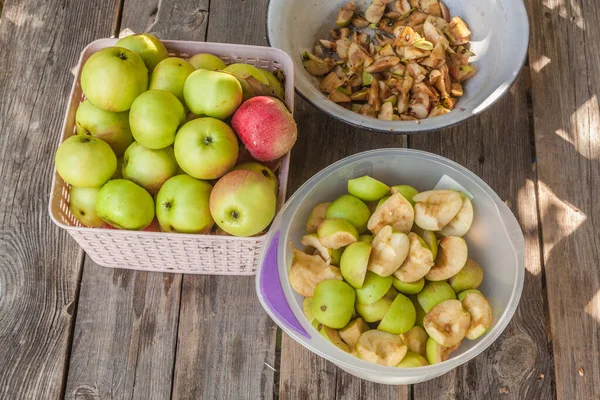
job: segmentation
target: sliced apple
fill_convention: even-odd
[[[326,217],[326,212],[328,208],[331,203],[327,202],[325,203],[321,203],[316,206],[312,211],[309,217],[307,222],[306,229],[307,233],[316,233],[319,225]]]
[[[408,332],[414,325],[416,320],[416,311],[414,306],[410,299],[402,294],[398,294],[393,302],[386,312],[377,329],[386,332],[394,334],[400,334]]]
[[[462,204],[457,214],[440,232],[445,236],[456,236],[461,237],[465,235],[468,231],[472,225],[474,212],[472,203],[470,199],[465,194],[461,193],[460,196],[462,200]]]
[[[466,339],[474,340],[481,336],[489,329],[492,324],[493,319],[492,316],[492,309],[487,299],[479,293],[471,292],[466,295],[461,302],[463,307],[471,315],[471,322],[466,334]]]
[[[314,319],[311,309],[312,302],[312,298],[308,297],[305,297],[303,301],[303,311],[308,321],[312,323]]]
[[[456,293],[459,293],[471,289],[476,289],[482,282],[484,273],[482,268],[474,261],[470,259],[467,259],[466,263],[460,271],[455,275],[448,279],[448,282],[452,287]]]
[[[367,228],[367,223],[371,215],[371,211],[365,203],[357,197],[347,194],[341,196],[333,202],[331,204],[328,208],[326,214],[326,219],[337,218],[344,219],[351,223],[360,233],[365,232]]]
[[[321,281],[330,279],[343,280],[339,268],[328,265],[320,256],[308,255],[294,248],[294,260],[289,273],[289,278],[291,286],[296,292],[305,297],[313,297],[315,288]]]
[[[382,320],[385,314],[393,302],[398,293],[394,288],[390,288],[388,292],[381,298],[375,302],[367,305],[363,304],[357,302],[356,306],[356,310],[361,317],[363,317],[366,322],[372,323],[377,322]]]
[[[426,354],[426,344],[429,337],[426,332],[421,326],[415,326],[405,333],[401,335],[402,338],[407,345],[409,350],[418,354],[425,356]]]
[[[385,195],[378,201],[376,206],[375,209],[379,208],[381,205],[385,203],[385,201],[391,197],[391,193],[390,195]],[[374,209],[373,212],[375,211]]]
[[[390,190],[392,194],[398,193],[400,194],[406,199],[407,199],[414,207],[415,203],[413,199],[415,195],[419,194],[419,191],[413,187],[408,185],[395,185],[397,186],[392,186]]]
[[[408,282],[408,283],[400,281],[399,279],[393,276],[392,284],[395,289],[404,294],[411,295],[419,293],[423,288],[425,284],[425,280],[422,278],[415,282]]]
[[[415,202],[414,213],[415,223],[422,229],[433,231],[438,231],[442,229],[456,216],[462,205],[462,200],[461,196],[458,192],[451,190],[430,190],[415,195],[412,200]]]
[[[431,338],[429,338],[426,345],[426,353],[427,359],[430,365],[437,364],[447,360],[452,352],[453,352],[459,348],[460,343],[450,347],[446,347],[441,345]]]
[[[407,352],[407,347],[399,336],[376,330],[370,330],[363,333],[359,338],[356,346],[358,358],[377,364],[387,366],[397,366],[405,356]]]
[[[462,341],[466,335],[471,323],[471,316],[463,307],[461,301],[450,299],[441,302],[431,309],[425,316],[423,322],[424,328],[430,337],[443,346],[448,347],[454,346]]]
[[[331,256],[328,248],[327,248],[320,243],[318,234],[312,233],[302,237],[301,242],[303,245],[311,247],[315,249],[318,254],[322,257],[324,261],[328,264],[331,262]]]
[[[408,237],[410,245],[408,255],[400,267],[394,272],[394,276],[403,282],[415,282],[426,276],[434,264],[433,254],[425,242],[415,232],[409,232]]]
[[[427,359],[420,354],[408,350],[403,360],[396,366],[399,368],[414,368],[429,365]]]
[[[358,241],[349,245],[344,251],[341,257],[340,264],[340,268],[342,276],[349,284],[355,288],[361,288],[363,285],[367,271],[367,268],[372,248],[370,244]]]
[[[440,281],[445,280],[459,273],[466,263],[468,256],[468,249],[465,240],[459,237],[449,236],[451,237],[445,237],[439,244],[439,252],[434,265],[430,270],[425,277],[427,280],[434,281]]]
[[[483,294],[478,290],[476,289],[470,289],[468,290],[463,291],[459,293],[458,293],[457,297],[459,301],[461,301],[470,293],[477,293],[481,295]]]
[[[416,313],[416,318],[415,325],[421,327],[422,329],[423,325],[423,320],[426,313],[415,296],[410,296],[411,300],[413,303],[415,307]]]
[[[371,329],[368,324],[364,320],[364,319],[359,317],[351,321],[343,328],[339,330],[339,334],[342,339],[351,349],[356,349],[356,344],[361,334]]]
[[[334,329],[340,329],[347,325],[354,313],[355,293],[354,289],[344,281],[336,280],[325,280],[318,283],[314,291],[314,296],[311,306],[311,310],[316,320]]]
[[[366,243],[371,244],[374,238],[373,235],[365,234],[359,236],[358,241],[364,242]]]
[[[382,277],[370,271],[367,271],[361,288],[356,288],[356,293],[357,303],[367,305],[371,304],[382,298],[390,290],[392,283],[392,277]]]
[[[340,336],[339,332],[335,329],[326,326],[315,319],[312,323],[312,326],[326,339],[334,345],[345,352],[350,352],[350,347],[344,342]]]
[[[349,180],[348,183],[348,193],[364,201],[377,201],[390,192],[390,188],[387,185],[367,175],[361,177]]]
[[[385,226],[389,225],[393,228],[405,234],[409,232],[413,225],[415,214],[412,206],[409,201],[400,194],[397,193],[392,195],[382,204],[374,212],[369,219],[367,226],[370,231],[376,234]]]
[[[372,243],[372,251],[368,266],[368,269],[383,277],[390,276],[402,265],[408,254],[410,246],[409,240],[407,235],[400,232],[396,232],[388,225],[381,229],[375,237]]]
[[[338,249],[327,249],[329,250],[329,254],[331,258],[330,263],[332,265],[338,266],[339,267],[341,259],[344,250],[345,249],[342,248]]]
[[[434,232],[422,229],[415,224],[412,229],[412,231],[419,235],[425,242],[428,246],[432,253],[434,260],[437,256],[438,250],[438,241]]]
[[[426,313],[430,311],[436,305],[445,300],[452,299],[456,299],[456,294],[450,285],[444,281],[437,282],[428,282],[420,293],[417,294],[418,302]]]
[[[333,218],[331,219],[326,219],[318,226],[318,234],[320,243],[324,246],[331,249],[338,249],[355,242],[358,238],[358,232],[354,226],[349,222],[343,219],[337,218]]]

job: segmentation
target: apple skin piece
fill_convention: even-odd
[[[413,197],[418,194],[419,194],[419,191],[413,187],[408,185],[397,185],[391,187],[391,193],[393,194],[397,193],[401,194],[404,198],[410,202],[413,207],[415,204]]]
[[[331,203],[326,212],[326,218],[341,218],[350,222],[361,234],[367,230],[367,222],[371,214],[371,213],[367,205],[357,197],[347,194],[341,196]]]
[[[416,225],[413,225],[412,231],[421,237],[427,245],[431,251],[434,259],[434,261],[437,256],[438,252],[438,242],[434,232],[422,229]]]
[[[390,188],[383,183],[367,175],[361,177],[349,180],[347,184],[348,186],[348,193],[366,202],[373,201],[377,201],[387,194],[389,193]]]
[[[101,50],[95,53],[85,62],[81,74],[81,87],[87,99],[95,106],[105,111],[120,112],[129,110],[135,99],[148,89],[148,70],[140,56],[128,49],[113,46]]]
[[[431,365],[437,364],[447,360],[452,352],[458,349],[460,345],[460,343],[451,347],[446,347],[441,345],[431,338],[428,338],[426,346],[426,355],[428,363]]]
[[[267,96],[256,96],[244,102],[235,112],[231,121],[232,127],[249,152],[256,160],[265,162],[275,160],[287,154],[295,144],[297,137],[297,127],[292,115],[283,102],[275,98]]]
[[[466,290],[459,293],[457,295],[458,300],[462,302],[466,296],[470,293],[477,293],[481,295],[483,294],[478,290],[476,289],[468,289],[470,290]]]
[[[311,310],[316,320],[325,325],[331,328],[340,329],[344,327],[348,324],[354,313],[355,292],[353,288],[344,281],[336,280],[323,280],[315,287]]]
[[[450,285],[444,281],[437,282],[427,282],[422,291],[416,295],[419,303],[425,312],[427,313],[435,306],[442,301],[450,299],[456,299],[456,294]]]
[[[117,113],[105,111],[94,106],[89,100],[86,100],[79,105],[76,114],[76,124],[77,134],[82,135],[91,135],[108,143],[117,157],[121,156],[127,148],[133,142],[133,138],[129,124],[129,112],[127,111]]]
[[[276,198],[268,181],[260,174],[250,171],[239,170],[230,172],[217,181],[210,195],[210,211],[217,225],[230,234],[237,236],[252,236],[264,230],[272,222],[276,209]]]
[[[213,71],[217,70],[221,70],[227,67],[225,63],[224,63],[222,59],[214,55],[206,53],[201,53],[193,56],[189,59],[189,63],[196,69],[204,69]]]
[[[72,186],[69,193],[69,209],[72,214],[82,225],[90,227],[99,227],[104,225],[104,221],[99,217],[96,211],[96,201],[99,190],[99,188],[80,188]]]
[[[468,250],[467,245],[464,239],[457,237],[449,236],[451,237],[446,237],[440,241],[438,254],[434,265],[425,276],[426,279],[430,281],[442,281],[450,278],[459,273],[466,263],[468,258]]]
[[[402,338],[408,347],[409,351],[426,356],[426,344],[429,337],[426,332],[425,329],[416,325],[407,332],[401,335]]]
[[[390,288],[388,292],[381,298],[375,302],[367,305],[356,302],[356,311],[366,322],[373,323],[377,322],[382,320],[385,315],[387,311],[391,306],[398,293],[394,288]]]
[[[349,245],[342,254],[340,262],[340,269],[345,281],[355,288],[362,288],[367,271],[367,267],[372,248],[370,244],[358,241]]]
[[[319,322],[318,320],[314,319],[311,324],[325,339],[343,351],[348,353],[350,352],[350,348],[342,339],[339,334],[338,330],[329,327]]]
[[[358,340],[356,347],[358,357],[366,361],[377,364],[387,366],[397,366],[405,356],[407,352],[407,347],[399,336],[376,330],[369,330],[361,335]]]
[[[317,232],[318,227],[322,221],[326,218],[326,213],[327,209],[331,203],[325,202],[326,203],[321,203],[314,207],[309,217],[307,222],[306,229],[307,234],[309,234]]]
[[[406,234],[411,231],[414,220],[414,211],[412,205],[401,194],[393,194],[376,209],[369,219],[367,226],[372,233],[376,234],[384,227],[388,225],[398,231]]]
[[[377,329],[394,334],[400,334],[408,332],[414,325],[416,320],[416,310],[410,299],[402,294],[398,294],[381,321]]]
[[[175,158],[172,146],[156,150],[149,149],[135,142],[129,146],[124,155],[122,165],[122,177],[135,183],[141,186],[151,194],[156,195],[162,186],[167,180],[176,175],[179,168]]]
[[[134,101],[129,114],[129,122],[133,136],[139,144],[150,149],[161,149],[169,146],[173,144],[178,128],[185,120],[185,111],[183,106],[179,100],[172,94],[166,91],[160,90],[148,90],[142,94]]]
[[[175,96],[182,104],[186,105],[184,97],[184,86],[187,79],[191,73],[195,71],[194,67],[186,61],[177,57],[170,57],[161,61],[155,68],[151,76],[149,86],[149,90],[161,90],[169,92]]]
[[[229,118],[238,108],[242,102],[242,87],[238,80],[233,76],[223,72],[200,69],[191,73],[186,80],[183,89],[183,94],[185,103],[193,113],[221,119]],[[266,161],[260,159],[256,159],[260,161]]]
[[[460,193],[452,190],[432,190],[418,193],[412,199],[415,203],[414,209],[415,213],[415,224],[423,229],[433,231],[440,231],[456,216],[461,207],[463,202]]]
[[[130,181],[122,179],[108,181],[100,190],[97,196],[96,205],[96,210],[99,216],[108,224],[119,229],[136,230],[140,230],[149,226],[153,221],[155,214],[154,200],[150,194],[140,186]]]
[[[319,226],[317,232],[318,232],[319,240],[322,245],[330,249],[338,249],[349,245],[357,241],[358,236],[358,232],[354,226],[349,222],[343,219],[335,218],[330,219],[325,219]]]
[[[141,57],[150,73],[154,70],[155,66],[161,61],[169,56],[168,51],[162,42],[156,37],[148,33],[144,33],[140,34],[136,34],[125,37],[119,40],[115,45],[116,46],[126,48],[136,53]]]
[[[373,304],[387,294],[392,285],[392,277],[382,277],[371,271],[367,271],[361,288],[356,288],[356,293],[357,303],[365,305]]]
[[[239,151],[238,142],[234,132],[227,124],[215,118],[205,117],[193,120],[183,125],[176,134],[174,145],[175,157],[180,167],[188,174],[197,179],[210,180],[220,178],[233,168],[236,162]],[[263,175],[254,172],[269,188],[271,194],[275,197],[272,185]]]
[[[370,244],[372,244],[374,237],[375,236],[367,234],[364,234],[359,236],[358,241],[364,242]]]
[[[312,298],[308,297],[303,299],[303,311],[308,321],[312,323],[314,319],[314,314],[313,316],[311,308],[312,306]]]
[[[464,339],[471,324],[471,315],[463,308],[462,304],[459,300],[449,299],[439,303],[430,310],[424,318],[423,325],[428,335],[438,343],[446,347],[451,347],[459,343]]]
[[[471,322],[465,336],[467,339],[474,340],[486,333],[492,324],[493,319],[491,306],[485,297],[479,293],[473,292],[466,294],[466,295],[461,302],[464,308],[471,316]]]
[[[256,162],[247,162],[236,165],[232,170],[247,170],[256,172],[261,174],[272,184],[276,197],[278,193],[278,181],[277,177],[271,169],[264,165]]]
[[[207,182],[195,179],[187,175],[176,175],[166,181],[158,193],[156,200],[156,215],[163,230],[169,232],[194,233],[206,233],[213,227],[214,221],[211,215],[209,205],[209,200],[212,189],[212,185]]]
[[[371,329],[368,324],[364,320],[364,319],[359,317],[351,321],[343,328],[339,330],[339,334],[343,341],[352,349],[356,349],[356,344],[361,334]]]
[[[420,354],[412,352],[413,351],[408,351],[403,359],[397,366],[399,368],[414,368],[429,365],[427,359]]]
[[[319,255],[309,255],[294,248],[294,258],[289,273],[290,284],[294,290],[302,296],[312,298],[317,284],[324,280],[331,279],[343,280],[339,268],[328,265]]]
[[[434,264],[434,260],[433,255],[426,243],[415,232],[409,232],[408,237],[410,244],[408,255],[402,264],[394,273],[395,277],[404,282],[415,282],[425,277],[428,273]]]
[[[111,147],[105,142],[92,136],[85,135],[75,135],[66,139],[58,148],[55,155],[55,161],[56,169],[58,173],[64,181],[74,186],[86,188],[99,187],[108,181],[116,171],[117,163],[117,159]]]
[[[417,294],[422,290],[425,284],[424,277],[415,282],[406,283],[401,281],[393,275],[393,279],[392,283],[393,287],[401,293],[408,295],[412,295]]]
[[[391,226],[385,226],[376,235],[372,243],[373,248],[369,262],[368,269],[382,276],[390,276],[400,267],[405,260],[408,254],[410,246],[408,236],[403,233],[394,231]]]
[[[471,227],[473,220],[474,216],[474,212],[472,202],[465,194],[461,193],[460,194],[462,201],[462,205],[455,217],[441,230],[442,235],[447,236],[454,236],[461,237],[465,235]]]
[[[468,258],[464,266],[457,274],[453,276],[448,279],[448,283],[452,286],[455,292],[458,293],[471,289],[476,289],[480,285],[483,280],[484,271],[476,262]]]
[[[281,100],[285,100],[285,92],[282,84],[280,80],[270,71],[263,69],[259,69],[261,72],[265,77],[269,83],[269,84],[275,93]]]

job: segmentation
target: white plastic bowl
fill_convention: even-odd
[[[377,131],[397,133],[415,133],[438,129],[456,124],[482,112],[506,93],[519,74],[526,56],[529,37],[529,24],[526,10],[522,0],[444,0],[452,16],[458,15],[466,21],[472,31],[471,46],[476,55],[472,60],[478,69],[477,75],[466,82],[464,95],[457,104],[455,110],[445,115],[422,120],[418,124],[411,121],[384,121],[360,115],[344,108],[331,101],[319,90],[318,79],[310,75],[303,67],[301,53],[302,49],[312,49],[317,39],[329,39],[329,30],[335,27],[335,20],[339,8],[350,0],[270,0],[267,19],[268,38],[271,46],[284,50],[290,55],[295,65],[295,82],[297,91],[311,103],[328,114],[350,124]],[[371,0],[356,0],[357,8],[364,12]]]
[[[425,381],[446,373],[481,353],[496,340],[508,324],[516,309],[522,290],[524,279],[524,238],[518,223],[509,209],[485,182],[465,168],[443,157],[421,151],[406,149],[382,149],[360,153],[341,160],[318,173],[297,190],[285,205],[273,223],[263,249],[257,273],[256,288],[260,302],[269,315],[286,333],[308,349],[332,362],[349,373],[370,381],[388,384],[410,384]],[[437,365],[408,369],[381,366],[369,363],[344,352],[327,341],[313,328],[303,313],[302,297],[293,291],[289,282],[288,275],[293,256],[292,247],[302,248],[300,241],[305,232],[306,221],[314,206],[321,202],[330,201],[347,192],[347,180],[367,174],[388,184],[409,184],[420,190],[432,189],[445,174],[472,195],[475,215],[473,225],[465,238],[469,246],[469,257],[480,263],[485,272],[483,283],[479,288],[490,301],[494,318],[493,325],[487,333],[475,341],[464,340],[459,350],[453,353],[450,359]]]

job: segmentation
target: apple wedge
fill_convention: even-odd
[[[448,279],[459,273],[466,263],[468,258],[468,249],[465,240],[459,237],[450,236],[450,237],[443,238],[439,244],[439,251],[435,261],[435,264],[425,276],[426,279],[432,281],[440,281]]]
[[[471,315],[471,322],[466,334],[466,339],[474,340],[483,335],[488,330],[492,323],[492,312],[490,304],[484,296],[479,293],[471,292],[466,295],[462,301],[462,305],[466,311]]]
[[[370,202],[371,201],[377,201],[390,192],[390,188],[387,185],[367,175],[361,177],[349,180],[347,184],[348,186],[348,193],[364,201]]]
[[[462,302],[463,299],[470,293],[477,293],[481,295],[483,294],[478,290],[476,289],[468,289],[470,290],[466,290],[459,293],[457,295],[458,300]]]
[[[358,357],[364,360],[377,364],[387,366],[397,366],[405,356],[407,352],[407,347],[399,336],[376,330],[369,330],[361,335],[358,340],[356,347]]]
[[[447,360],[452,352],[459,348],[460,343],[450,347],[446,347],[441,345],[431,338],[429,338],[426,345],[426,355],[428,363],[431,365],[437,364]]]
[[[402,338],[408,347],[409,351],[411,351],[424,356],[426,355],[426,345],[428,338],[426,331],[420,326],[415,326],[407,332],[401,335]]]
[[[347,220],[349,222],[361,233],[366,231],[368,221],[371,215],[371,212],[367,205],[360,199],[350,194],[346,194],[341,196],[333,202],[331,203],[326,212],[326,218],[330,219],[335,218],[339,218]]]
[[[341,257],[340,266],[341,274],[348,283],[355,288],[362,288],[365,278],[367,272],[367,268],[372,248],[370,244],[358,241],[349,245],[344,251]]]
[[[356,306],[356,310],[361,317],[363,317],[366,322],[372,323],[377,322],[382,320],[398,293],[394,288],[390,288],[388,292],[381,298],[375,302],[367,305],[363,304],[357,302]]]
[[[375,237],[372,243],[372,251],[368,266],[368,269],[383,277],[392,275],[402,264],[405,260],[408,254],[410,246],[409,239],[407,235],[403,233],[394,231],[391,226],[387,225],[380,230]]]
[[[408,283],[400,281],[399,279],[393,276],[392,286],[401,293],[408,295],[418,294],[423,288],[425,284],[424,278],[417,281]]]
[[[307,221],[306,230],[308,234],[312,233],[316,233],[319,225],[326,217],[326,212],[328,208],[331,203],[327,202],[325,203],[321,203],[314,207]]]
[[[415,223],[422,229],[433,231],[439,231],[452,221],[459,211],[463,202],[460,193],[452,190],[429,190],[416,195],[411,199],[415,202],[414,211]]]
[[[339,334],[343,341],[352,349],[356,349],[356,344],[361,334],[371,329],[368,324],[364,320],[364,319],[359,317],[351,321],[343,328],[339,330]]]
[[[415,218],[415,213],[412,206],[409,201],[400,194],[398,193],[392,195],[380,205],[370,217],[367,224],[368,229],[376,235],[380,230],[389,225],[396,230],[406,234],[411,231]]]
[[[338,329],[342,328],[347,325],[354,313],[354,306],[356,294],[353,288],[344,281],[336,280],[325,280],[318,283],[314,291],[314,296],[311,306],[311,310],[315,319],[331,328]]]
[[[463,268],[455,275],[448,279],[448,282],[452,287],[456,293],[459,293],[471,289],[476,289],[482,282],[484,273],[482,268],[474,261],[468,258]]]
[[[356,293],[357,303],[367,305],[371,304],[382,298],[390,290],[392,283],[392,277],[382,277],[370,271],[367,271],[361,287],[356,289]]]
[[[418,367],[425,366],[429,365],[427,359],[420,354],[411,351],[407,351],[406,355],[402,360],[397,366],[399,368],[413,368]]]
[[[425,315],[423,323],[426,331],[430,337],[443,346],[447,347],[451,347],[461,342],[465,337],[471,323],[471,316],[463,307],[461,302],[457,300],[452,299],[443,301],[435,306]]]
[[[413,187],[408,185],[395,185],[397,186],[392,186],[390,190],[392,194],[398,193],[400,194],[406,199],[414,206],[415,203],[413,199],[415,195],[416,195],[420,192],[419,191]]]
[[[330,279],[343,280],[339,268],[328,265],[320,256],[308,255],[294,248],[294,260],[289,273],[289,278],[291,286],[296,292],[305,297],[313,297],[316,286],[322,281]]]
[[[414,325],[416,320],[416,311],[414,306],[410,299],[402,294],[398,294],[393,302],[386,312],[377,329],[386,332],[394,334],[400,334],[408,332]]]
[[[414,282],[419,280],[426,276],[434,264],[433,254],[425,242],[414,232],[408,232],[409,246],[409,251],[407,257],[400,267],[394,272],[394,276],[403,282]]]
[[[302,237],[301,242],[303,245],[311,247],[315,249],[318,254],[322,257],[324,261],[328,264],[331,262],[331,256],[328,248],[327,248],[320,243],[318,234],[312,233]]]
[[[327,326],[321,323],[315,319],[312,323],[312,326],[327,340],[340,349],[345,352],[350,352],[350,347],[344,342],[340,336],[338,331]]]
[[[365,243],[371,244],[375,236],[367,234],[364,234],[359,236],[358,241],[367,242]]]
[[[358,232],[354,226],[349,222],[343,219],[337,218],[330,219],[326,219],[318,226],[318,232],[319,240],[324,247],[331,249],[338,249],[348,245],[357,241],[358,237]]]
[[[457,214],[440,232],[445,236],[456,236],[461,237],[465,235],[468,231],[472,225],[473,219],[474,214],[473,207],[471,200],[465,194],[461,193],[460,196],[462,200],[462,204]]]
[[[420,293],[417,294],[418,302],[426,313],[430,311],[436,305],[445,300],[456,299],[456,294],[450,285],[444,281],[440,281],[438,282],[428,282]]]

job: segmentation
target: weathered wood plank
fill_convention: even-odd
[[[81,266],[82,253],[76,243],[50,221],[47,210],[54,154],[73,77],[69,70],[76,65],[81,50],[89,41],[109,34],[118,1],[114,0],[99,3],[87,0],[69,3],[54,0],[32,1],[7,1],[0,17],[0,159],[0,357],[0,398],[53,399],[61,396],[68,357],[72,323]]]
[[[450,158],[473,171],[488,183],[509,206],[517,217],[524,231],[526,242],[526,265],[527,271],[524,288],[519,307],[509,326],[500,338],[486,351],[475,359],[438,379],[414,386],[415,398],[430,398],[481,399],[486,398],[549,399],[553,397],[553,363],[545,333],[542,279],[535,192],[526,95],[524,80],[522,74],[508,94],[484,114],[456,127],[431,134],[410,137],[410,147],[426,150]]]
[[[535,138],[537,158],[539,202],[543,243],[543,251],[554,353],[556,358],[556,388],[559,399],[600,399],[598,380],[600,374],[600,249],[598,242],[600,231],[600,208],[597,200],[600,196],[600,112],[598,102],[600,87],[598,68],[600,64],[600,16],[597,9],[597,2],[551,0],[543,2],[529,1],[532,32],[530,55]]]

